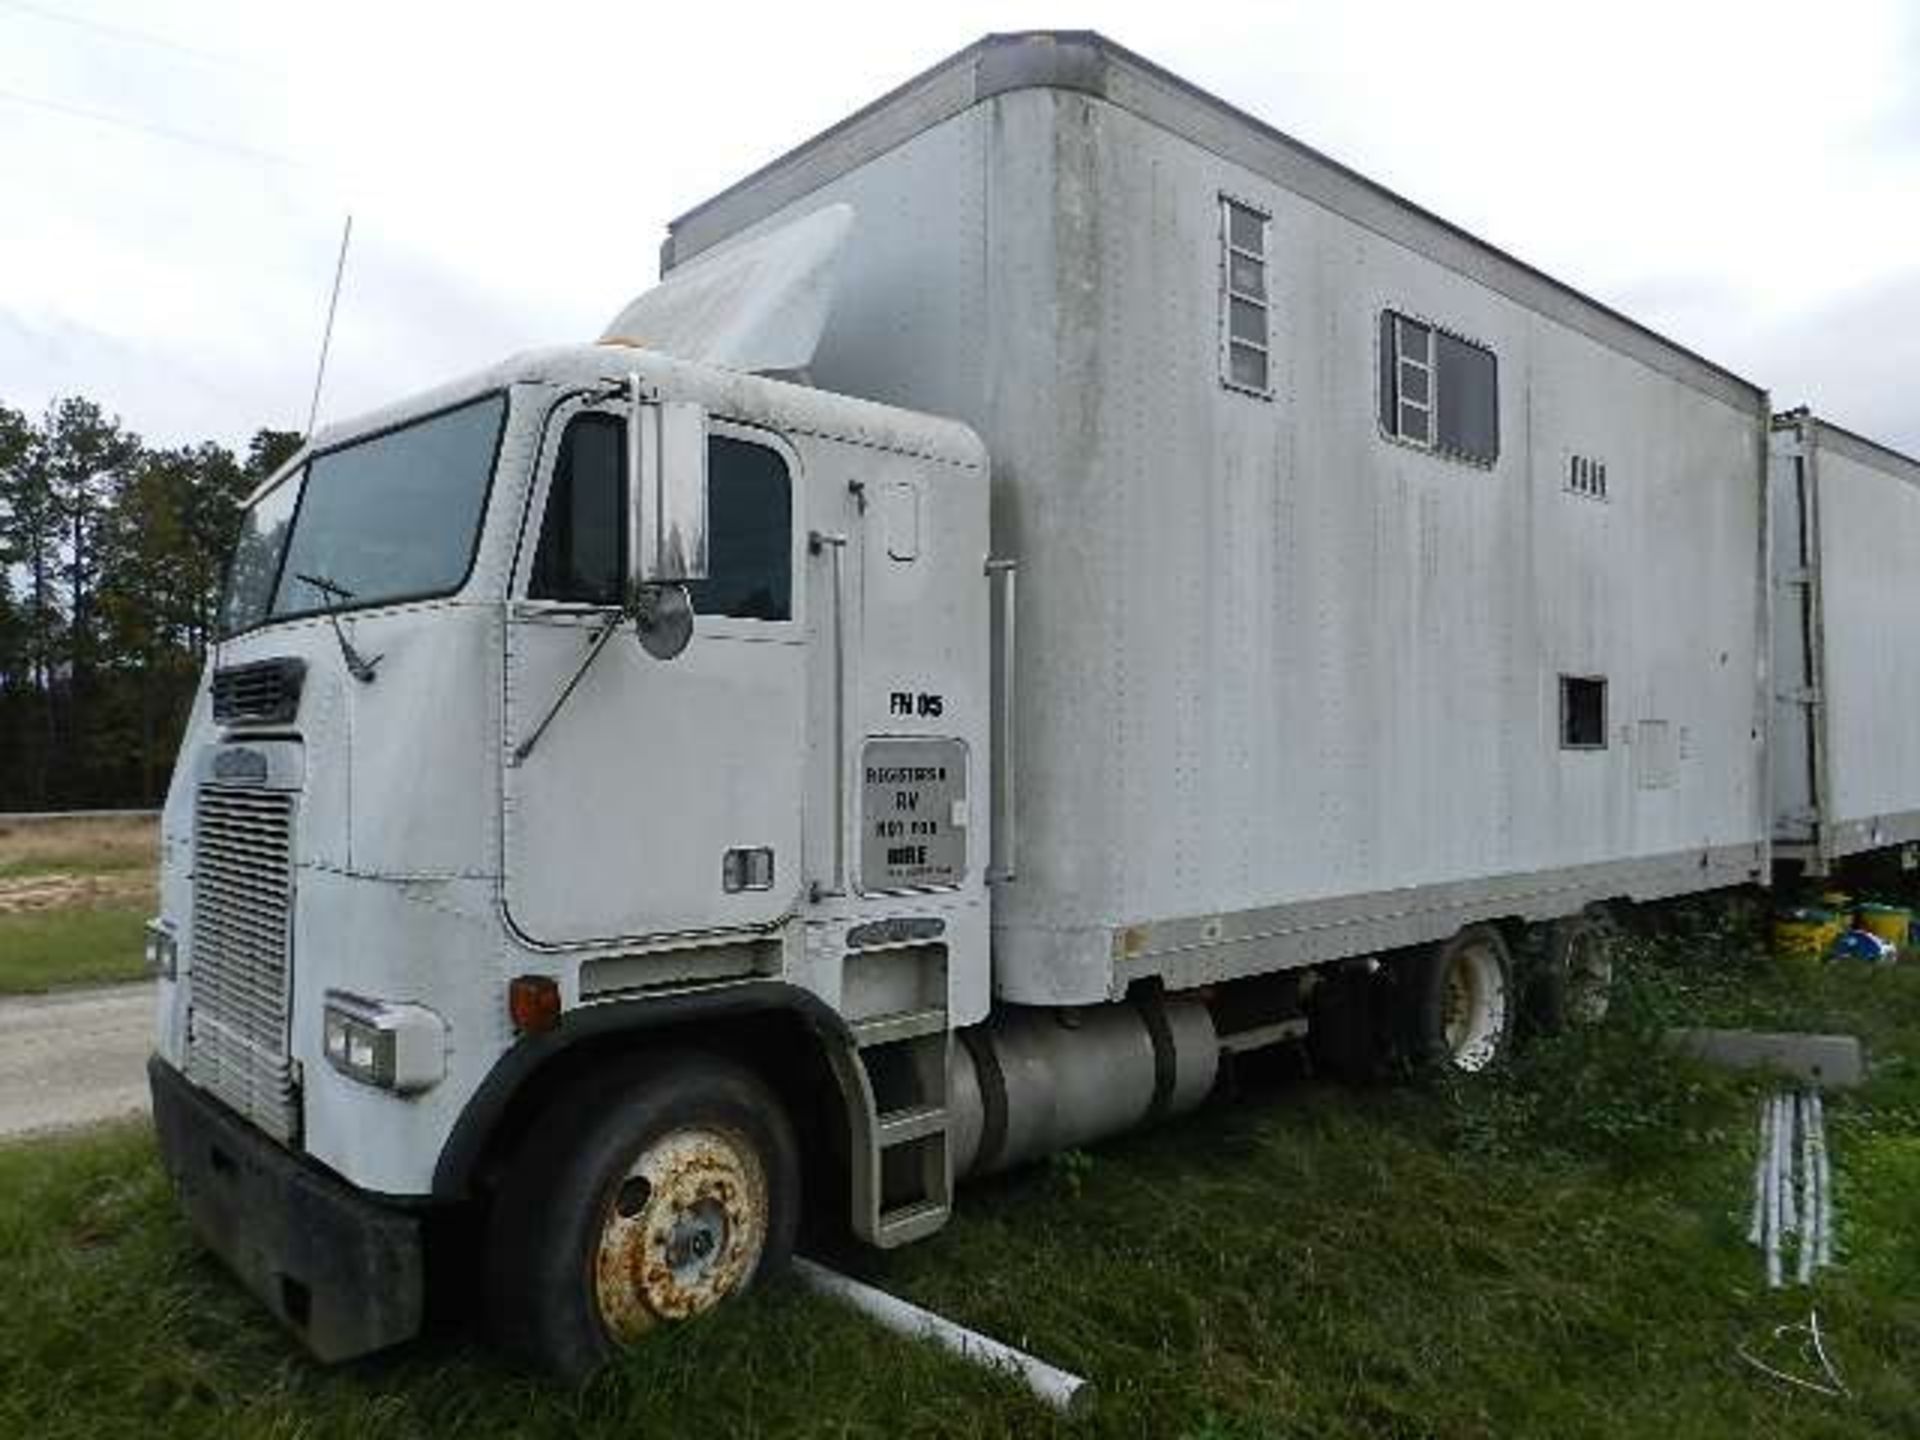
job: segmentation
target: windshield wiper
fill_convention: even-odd
[[[376,667],[384,656],[378,655],[369,660],[362,656],[347,636],[338,617],[339,603],[331,603],[322,611],[329,618],[348,672],[358,682],[369,685],[376,677]],[[323,575],[299,573],[295,577],[314,588],[331,601],[344,602],[354,599],[354,592]]]

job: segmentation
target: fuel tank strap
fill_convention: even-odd
[[[957,1037],[966,1048],[974,1064],[981,1098],[982,1129],[972,1168],[983,1173],[996,1163],[1004,1150],[1008,1127],[1008,1099],[1005,1078],[986,1026],[977,1026],[959,1031]]]
[[[1150,1122],[1158,1120],[1166,1114],[1177,1083],[1178,1069],[1175,1043],[1161,994],[1154,993],[1140,997],[1135,1003],[1147,1031],[1153,1050],[1154,1084],[1151,1102],[1145,1119]]]

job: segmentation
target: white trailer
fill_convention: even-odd
[[[1775,418],[1771,446],[1773,540],[1775,712],[1771,762],[1776,813],[1774,855],[1822,875],[1846,856],[1920,842],[1920,732],[1911,720],[1920,704],[1920,648],[1913,643],[1920,605],[1920,462],[1798,410]]]
[[[213,656],[165,807],[154,1100],[163,1153],[198,1230],[317,1354],[338,1359],[407,1338],[421,1321],[426,1229],[447,1214],[482,1221],[489,1306],[511,1343],[575,1373],[658,1324],[711,1307],[791,1251],[802,1206],[880,1246],[927,1237],[947,1220],[956,1180],[1197,1106],[1227,1054],[1304,1036],[1329,1063],[1368,1063],[1385,1028],[1419,1061],[1476,1070],[1506,1047],[1525,984],[1550,1021],[1604,1004],[1605,934],[1593,907],[1765,878],[1771,818],[1765,776],[1765,397],[1762,392],[1092,35],[991,37],[674,223],[663,285],[624,311],[601,343],[533,354],[318,436],[251,500]],[[1516,978],[1513,942],[1540,959]]]

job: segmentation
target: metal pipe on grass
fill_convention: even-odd
[[[1810,1096],[1800,1095],[1795,1099],[1800,1112],[1800,1211],[1803,1218],[1798,1245],[1797,1280],[1800,1285],[1810,1285],[1816,1260],[1819,1242],[1819,1215],[1816,1192],[1816,1168],[1813,1157],[1813,1134],[1812,1101]]]
[[[795,1258],[792,1263],[796,1275],[809,1287],[849,1305],[887,1329],[910,1338],[930,1340],[977,1364],[1004,1371],[1025,1385],[1040,1401],[1065,1414],[1081,1414],[1091,1403],[1094,1388],[1085,1380],[1018,1350],[804,1258]]]
[[[1831,1192],[1831,1178],[1824,1122],[1824,1103],[1817,1090],[1811,1097],[1811,1110],[1814,1133],[1814,1154],[1820,1209],[1819,1237],[1816,1254],[1816,1263],[1822,1266],[1832,1264],[1832,1238],[1834,1213]]]
[[[1763,1243],[1766,1230],[1766,1211],[1767,1181],[1769,1173],[1773,1107],[1769,1098],[1759,1106],[1759,1131],[1753,1171],[1753,1194],[1748,1239],[1749,1243],[1758,1246]]]
[[[1796,1139],[1796,1115],[1795,1098],[1791,1092],[1782,1092],[1779,1098],[1782,1131],[1781,1158],[1781,1230],[1783,1236],[1795,1234],[1799,1228],[1799,1217],[1794,1194],[1794,1150]]]
[[[1781,1233],[1781,1181],[1780,1170],[1782,1127],[1780,1116],[1780,1097],[1776,1096],[1768,1102],[1772,1118],[1768,1162],[1765,1238],[1765,1271],[1768,1288],[1779,1288],[1781,1281],[1780,1237]]]

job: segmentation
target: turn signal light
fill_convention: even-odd
[[[561,998],[557,982],[551,977],[524,975],[511,980],[509,990],[509,1012],[514,1027],[522,1033],[542,1033],[557,1026],[561,1012]]]

